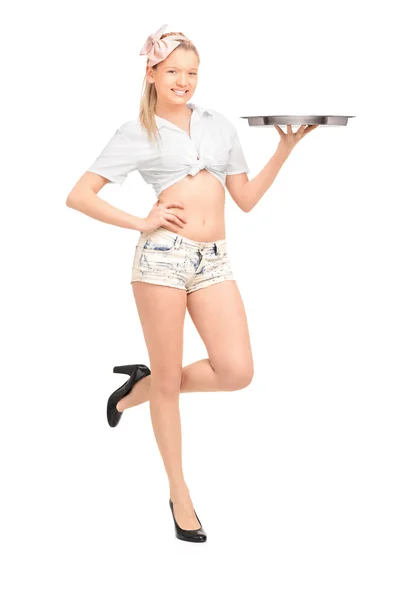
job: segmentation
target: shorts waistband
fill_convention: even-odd
[[[215,245],[219,249],[222,245],[226,243],[226,238],[222,239],[208,242],[202,242],[191,239],[171,231],[162,226],[153,231],[148,234],[144,233],[143,235],[146,237],[155,233],[165,239],[173,241],[179,246],[183,243],[194,248],[201,249],[213,248]]]

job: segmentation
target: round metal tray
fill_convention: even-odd
[[[269,116],[244,116],[239,118],[248,119],[249,126],[266,127],[270,127],[276,125],[292,125],[296,126],[307,125],[313,125],[315,124],[327,126],[343,126],[347,125],[348,119],[355,116],[309,115],[271,115]]]

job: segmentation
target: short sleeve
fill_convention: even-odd
[[[238,174],[243,172],[247,173],[250,171],[246,161],[244,155],[238,135],[237,131],[235,127],[233,127],[233,145],[230,151],[229,160],[226,169],[226,174],[229,175]]]
[[[118,128],[94,162],[87,170],[99,174],[114,183],[122,184],[128,174],[137,168],[135,157],[139,155],[135,146],[134,140],[127,129],[125,124]]]

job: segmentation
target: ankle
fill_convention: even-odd
[[[190,493],[188,488],[186,484],[181,484],[177,485],[170,485],[170,498],[173,503],[178,503],[187,502],[190,498]]]

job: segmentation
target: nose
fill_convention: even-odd
[[[177,81],[177,85],[180,87],[185,88],[187,87],[187,82],[185,78],[181,76],[180,76]]]

